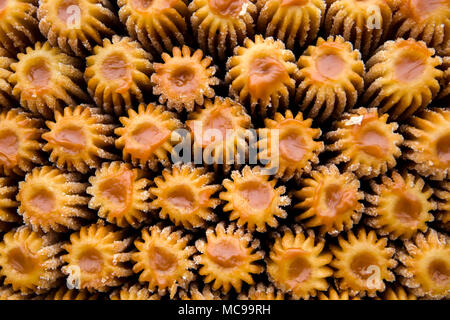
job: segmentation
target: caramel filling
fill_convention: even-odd
[[[289,278],[289,282],[293,285],[304,282],[304,281],[308,280],[312,272],[312,267],[310,263],[305,256],[306,252],[300,249],[288,249],[286,253],[286,259],[291,260],[288,266],[287,273]]]
[[[349,210],[354,207],[356,200],[354,191],[350,189],[345,190],[345,186],[335,184],[330,184],[325,188],[323,196],[326,204],[326,208],[320,208],[317,213],[325,222],[332,222],[338,216],[345,213]],[[318,194],[321,192],[319,190]]]
[[[238,16],[242,9],[245,0],[208,0],[209,6],[210,8],[215,14],[223,16],[231,16],[235,17]]]
[[[249,89],[250,93],[253,97],[257,99],[261,99],[269,96],[280,83],[283,83],[289,80],[289,75],[281,62],[276,59],[272,57],[263,57],[261,58],[256,58],[251,64],[249,71]]]
[[[365,280],[374,273],[369,270],[370,265],[371,266],[378,266],[376,257],[374,257],[374,255],[369,252],[364,252],[356,255],[353,259],[350,266],[351,269],[355,275],[364,280]]]
[[[154,265],[155,269],[162,272],[171,270],[175,268],[177,264],[177,257],[173,254],[164,248],[155,246],[150,252],[150,260],[153,265]]]
[[[78,258],[78,264],[82,272],[93,273],[97,273],[101,271],[102,270],[103,262],[104,264],[102,255],[97,249],[93,248],[89,248],[85,250],[84,250],[80,256]]]
[[[420,201],[414,194],[407,192],[403,192],[399,194],[394,207],[395,216],[403,223],[411,225],[415,225],[416,224],[422,210],[422,205]]]
[[[216,243],[212,243],[208,244],[207,249],[207,253],[211,260],[215,263],[219,265],[224,268],[230,268],[235,267],[239,265],[244,261],[245,255],[238,241],[227,240],[223,239]]]
[[[99,189],[103,197],[109,201],[114,205],[121,208],[120,213],[127,209],[131,200],[131,195],[133,191],[132,186],[134,175],[132,171],[126,169],[114,176],[104,180],[100,183]]]
[[[450,134],[448,134],[444,136],[440,138],[439,138],[436,144],[436,150],[439,160],[443,163],[447,165],[450,165]]]
[[[292,130],[280,137],[279,145],[280,151],[281,156],[286,159],[293,162],[297,162],[302,160],[306,153],[307,147],[304,140],[302,136],[300,136],[296,131]]]
[[[197,89],[197,83],[195,70],[187,66],[179,66],[172,71],[169,76],[169,81],[174,85],[174,89],[179,92],[185,94]]]
[[[428,269],[429,273],[429,274],[433,280],[435,282],[440,285],[447,285],[450,280],[450,269],[447,262],[443,260],[439,259],[435,259],[435,260],[431,262]]]
[[[86,144],[85,134],[81,128],[74,126],[63,128],[56,130],[55,134],[51,138],[52,142],[63,148],[65,152],[72,155],[77,154],[83,150]]]
[[[423,73],[425,69],[425,64],[422,58],[416,56],[412,54],[407,54],[409,55],[404,55],[395,63],[394,68],[394,75],[397,80],[406,82],[413,81],[419,78]]]
[[[31,273],[36,265],[38,265],[38,258],[31,253],[27,247],[17,247],[10,250],[7,254],[8,264],[17,272],[23,274]]]
[[[281,0],[281,6],[302,6],[306,5],[309,1],[310,0]]]
[[[268,184],[255,181],[249,181],[244,183],[239,187],[239,191],[240,195],[247,203],[249,207],[259,210],[263,210],[269,207],[272,202],[273,194],[273,189]]]
[[[141,158],[148,158],[152,153],[155,150],[167,140],[170,136],[170,131],[164,128],[160,128],[152,123],[142,123],[135,128],[131,135],[133,139],[138,145],[127,144],[125,147],[128,152],[136,157]]]
[[[28,205],[32,207],[34,211],[43,214],[48,214],[54,211],[54,210],[56,206],[56,201],[55,197],[51,191],[47,189],[43,188],[34,191],[34,193],[28,200]]]
[[[328,54],[323,54],[318,57],[316,61],[316,68],[320,75],[320,80],[324,80],[328,79],[335,80],[339,78],[341,74],[345,67],[345,62],[339,55],[330,53]]]
[[[19,144],[18,138],[14,132],[9,130],[0,131],[0,163],[3,163],[8,166],[13,166],[17,161],[17,155]]]
[[[195,208],[195,197],[190,188],[186,186],[178,186],[172,190],[167,196],[167,198],[168,202],[172,204],[174,206],[182,210],[191,211]]]
[[[369,128],[365,130],[363,129],[358,138],[356,142],[357,146],[364,152],[369,155],[378,158],[383,158],[389,149],[389,140],[385,137],[384,133],[379,130],[375,128]]]
[[[33,86],[37,88],[47,87],[50,83],[51,77],[51,70],[47,65],[47,63],[43,60],[38,60],[33,63],[28,69],[26,73],[28,79]]]
[[[73,0],[64,0],[59,3],[57,10],[57,12],[58,18],[65,23],[74,25],[75,24],[80,23],[79,19],[81,18],[81,9],[78,4],[77,1]]]

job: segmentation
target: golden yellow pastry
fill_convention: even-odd
[[[388,35],[391,27],[393,12],[396,8],[396,0],[369,0],[365,1],[351,0],[334,0],[329,2],[324,24],[326,34],[334,35],[341,34],[348,41],[352,42],[355,49],[359,49],[364,57],[368,56],[380,45],[381,45]]]
[[[13,300],[25,300],[29,299],[29,295],[25,295],[20,293],[21,292],[16,292],[11,289],[11,287],[7,286],[4,286],[0,287],[0,301]]]
[[[293,231],[284,227],[282,235],[276,235],[274,244],[271,246],[269,257],[267,260],[267,273],[270,281],[279,289],[283,292],[288,293],[295,299],[308,299],[316,296],[318,291],[323,291],[328,289],[329,285],[325,279],[334,273],[328,266],[332,259],[332,254],[323,252],[325,244],[323,239],[316,239],[312,231],[305,233],[300,227],[295,226]]]
[[[278,220],[275,218],[287,218],[287,212],[281,208],[290,204],[290,198],[285,194],[286,190],[286,186],[275,187],[277,179],[269,180],[270,176],[263,173],[259,167],[253,167],[245,166],[241,172],[235,170],[231,174],[231,179],[225,179],[222,183],[226,190],[220,193],[219,198],[225,202],[223,209],[224,212],[230,212],[229,219],[231,221],[236,220],[237,227],[244,227],[251,231],[265,232],[268,226],[274,228],[278,226]]]
[[[257,22],[257,31],[267,37],[272,36],[283,41],[288,49],[293,50],[304,46],[312,42],[318,34],[320,25],[325,13],[326,2],[323,0],[257,0],[256,4],[258,8],[259,14]]]
[[[238,300],[267,300],[265,301],[272,300],[284,300],[285,296],[280,290],[278,290],[272,285],[267,286],[262,283],[257,283],[259,284],[254,285],[249,288],[247,293],[242,293],[238,295]]]
[[[384,43],[370,59],[366,63],[366,71],[365,80],[366,90],[362,98],[362,102],[370,108],[375,107],[379,108],[381,113],[389,113],[392,120],[406,118],[418,111],[425,108],[436,96],[440,88],[439,82],[443,76],[443,71],[437,68],[442,64],[442,59],[434,55],[435,51],[427,47],[424,42],[418,41],[411,39],[406,40],[398,38],[395,42],[391,40]]]
[[[391,177],[384,175],[381,178],[381,184],[377,184],[373,179],[370,183],[373,193],[366,196],[366,200],[370,205],[365,212],[372,217],[367,222],[368,225],[377,229],[378,233],[391,239],[401,238],[402,239],[410,239],[419,231],[425,232],[428,227],[426,223],[435,220],[431,212],[436,209],[436,204],[431,198],[433,191],[420,177],[406,172],[400,173],[393,171]]]
[[[220,290],[224,293],[228,293],[232,287],[237,293],[241,293],[242,281],[252,286],[255,282],[251,274],[259,274],[263,272],[264,268],[260,265],[255,263],[263,259],[264,255],[263,251],[257,251],[259,247],[259,241],[253,238],[251,234],[233,224],[226,225],[221,221],[215,228],[211,227],[206,231],[206,240],[202,239],[196,241],[195,245],[200,254],[194,257],[195,264],[201,265],[198,273],[204,277],[204,283],[212,283],[212,290]]]
[[[109,290],[109,288],[118,286],[122,284],[125,278],[132,275],[132,271],[126,263],[130,260],[132,254],[126,251],[132,242],[132,238],[125,238],[124,230],[116,231],[112,225],[106,225],[101,219],[97,223],[82,227],[79,231],[70,235],[70,242],[62,246],[67,253],[61,257],[65,264],[62,268],[62,272],[67,276],[66,280],[66,284],[69,289],[87,290],[92,293],[95,292],[104,292]]]
[[[149,189],[150,193],[156,198],[151,203],[151,207],[160,209],[159,214],[161,219],[169,218],[174,224],[189,229],[201,227],[206,227],[206,222],[218,220],[213,210],[221,202],[213,196],[220,188],[220,185],[215,185],[211,184],[213,180],[213,174],[205,172],[204,168],[196,168],[188,164],[183,165],[173,165],[171,170],[165,168],[162,172],[162,176],[154,179],[155,186]]]
[[[96,170],[95,175],[89,178],[90,185],[85,192],[92,196],[89,202],[89,208],[97,211],[98,216],[105,219],[109,222],[123,228],[130,226],[137,228],[147,219],[147,214],[151,207],[148,202],[150,195],[147,189],[151,182],[143,176],[146,176],[142,169],[133,168],[128,163],[117,162],[105,163],[100,168]]]
[[[396,267],[397,262],[393,257],[395,249],[389,246],[386,237],[378,238],[374,230],[367,232],[364,228],[360,228],[355,235],[354,231],[349,231],[345,238],[341,235],[338,238],[339,246],[331,245],[330,248],[334,256],[333,260],[330,265],[335,269],[334,277],[338,285],[338,290],[348,290],[351,296],[358,295],[362,297],[366,295],[373,298],[377,292],[382,292],[386,289],[385,281],[391,282],[395,280],[395,276],[391,270]]]
[[[440,227],[441,227],[448,232],[450,232],[450,180],[446,180],[439,183],[438,187],[435,188],[435,194],[438,199],[437,204],[438,214],[437,212],[436,218]]]
[[[250,129],[252,125],[250,116],[246,112],[245,108],[241,105],[228,98],[215,97],[214,102],[210,100],[205,100],[204,104],[194,112],[190,113],[186,124],[190,131],[193,142],[193,154],[201,159],[203,163],[208,165],[212,164],[217,172],[221,164],[224,172],[228,172],[232,167],[236,168],[245,162],[249,136],[247,129]]]
[[[23,294],[39,293],[44,293],[50,289],[57,286],[62,275],[60,271],[61,262],[59,255],[62,250],[61,243],[58,242],[54,234],[44,234],[40,232],[35,232],[26,226],[22,226],[5,234],[0,244],[0,278],[3,278],[3,285],[10,285],[14,291],[19,291]]]
[[[209,285],[204,285],[202,290],[200,291],[197,285],[198,284],[192,283],[194,284],[191,284],[188,291],[181,290],[179,293],[179,296],[181,300],[227,300],[227,296],[226,295],[222,295],[219,291],[212,291]]]
[[[335,288],[331,288],[326,292],[320,292],[318,295],[318,299],[321,300],[360,300],[360,298],[356,296],[352,297],[350,296],[348,291],[346,290],[339,290],[339,292],[334,289]]]
[[[17,214],[17,207],[19,206],[19,202],[16,201],[16,196],[18,189],[13,178],[8,177],[4,177],[0,176],[0,222],[9,225],[13,223],[21,222],[20,218]]]
[[[449,236],[437,233],[435,230],[430,229],[426,234],[418,233],[414,240],[409,240],[404,243],[405,249],[397,253],[397,258],[401,263],[396,272],[401,276],[400,281],[404,286],[408,287],[413,294],[419,297],[424,297],[428,299],[448,299],[450,296],[450,255]]]
[[[403,145],[407,148],[403,154],[404,157],[412,162],[411,167],[421,175],[434,180],[442,180],[450,177],[450,109],[446,108],[426,109],[420,114],[411,118],[408,125],[402,127],[405,138]]]
[[[309,228],[312,227],[319,227],[319,233],[322,234],[328,233],[332,235],[336,235],[344,230],[346,231],[352,228],[354,224],[359,223],[364,206],[360,201],[364,199],[364,194],[360,189],[360,182],[353,173],[349,172],[340,173],[339,169],[334,165],[329,165],[320,167],[310,173],[310,177],[301,180],[301,189],[294,194],[300,201],[293,207],[302,211],[296,218],[298,222],[307,219],[304,225]]]
[[[102,161],[116,159],[115,155],[107,151],[111,149],[114,145],[114,139],[113,134],[115,126],[112,117],[101,113],[99,109],[91,108],[85,105],[81,105],[74,107],[66,107],[62,112],[56,111],[54,115],[55,121],[46,121],[46,125],[51,130],[41,135],[47,143],[43,146],[43,150],[51,153],[49,158],[59,169],[65,169],[86,173],[91,169],[99,167]]]
[[[228,56],[232,55],[233,49],[243,42],[245,37],[253,37],[254,33],[254,24],[257,14],[257,8],[253,0],[193,0],[189,5],[191,16],[190,20],[194,35],[200,48],[215,58],[225,61]]]
[[[401,0],[398,9],[394,14],[392,24],[394,33],[396,38],[401,37],[405,38],[406,36],[426,42],[428,46],[436,48],[448,48],[450,45],[450,0]]]
[[[177,119],[173,113],[164,110],[163,106],[151,104],[146,105],[142,104],[138,106],[138,113],[132,109],[128,109],[128,117],[120,117],[121,127],[115,129],[115,133],[118,137],[115,142],[116,148],[122,149],[123,159],[126,161],[131,160],[132,164],[136,166],[148,167],[153,170],[157,169],[159,162],[168,167],[170,161],[168,156],[172,153],[173,147],[179,140],[179,136],[175,131],[181,127],[181,122]]]
[[[416,296],[408,292],[404,287],[400,286],[396,286],[391,288],[391,287],[387,288],[385,292],[383,293],[382,298],[384,300],[417,300]]]
[[[15,55],[19,51],[23,52],[27,46],[31,45],[40,39],[40,35],[36,15],[38,4],[38,0],[3,0],[0,5],[0,46],[7,49],[10,53]]]
[[[297,85],[295,101],[300,105],[300,110],[311,118],[315,118],[320,122],[327,120],[331,116],[336,117],[340,116],[343,112],[352,108],[355,104],[359,95],[362,91],[364,87],[364,64],[361,58],[359,51],[353,49],[352,44],[346,41],[340,36],[330,37],[326,40],[319,38],[315,46],[309,46],[297,62],[299,70],[296,75],[298,85]]]
[[[83,219],[87,219],[92,217],[92,213],[87,210],[87,206],[89,198],[84,195],[88,183],[80,182],[80,177],[73,173],[66,173],[58,169],[48,166],[35,168],[34,170],[25,177],[25,181],[19,182],[19,191],[16,199],[20,202],[18,213],[23,216],[24,223],[29,224],[35,231],[40,229],[46,232],[54,231],[59,232],[66,232],[69,230],[76,230],[81,227]]]
[[[66,285],[64,285],[58,289],[51,292],[45,296],[45,300],[98,300],[98,295],[96,294],[90,294],[88,291],[84,290],[67,289]]]
[[[144,50],[138,42],[134,41],[127,37],[122,37],[114,35],[111,41],[108,39],[104,39],[101,45],[97,46],[93,49],[93,54],[86,59],[86,68],[84,75],[87,85],[88,91],[93,98],[96,104],[108,113],[114,113],[119,115],[130,108],[135,104],[144,102],[143,93],[151,90],[150,76],[153,71],[151,60],[151,55]]]
[[[146,288],[139,284],[131,285],[127,284],[118,289],[114,290],[110,295],[110,300],[160,300],[159,294],[154,294]]]
[[[119,15],[121,21],[126,27],[129,34],[133,39],[137,39],[147,50],[155,54],[159,54],[165,51],[170,51],[176,45],[184,45],[187,35],[187,27],[189,11],[185,0],[156,0],[152,1],[142,0],[118,0],[118,5],[120,6]]]
[[[295,81],[293,77],[297,70],[294,54],[290,50],[286,50],[283,42],[270,38],[264,38],[260,35],[256,35],[254,41],[248,38],[244,42],[244,46],[236,48],[232,57],[227,62],[227,68],[226,81],[230,86],[230,94],[237,101],[245,105],[250,105],[252,113],[255,113],[257,107],[262,116],[266,115],[270,108],[273,113],[279,108],[286,108],[289,104],[289,98],[293,95],[295,88]]]
[[[172,299],[179,289],[186,289],[190,282],[194,280],[194,274],[192,271],[196,269],[196,265],[191,258],[196,251],[195,247],[186,245],[191,239],[191,235],[185,235],[180,231],[174,230],[174,227],[163,227],[159,225],[154,225],[150,227],[142,230],[142,240],[138,239],[134,243],[138,251],[132,254],[132,260],[134,261],[133,272],[139,275],[139,282],[147,284],[149,290],[158,292],[162,296],[168,292]]]
[[[23,175],[35,166],[43,163],[44,158],[41,153],[42,143],[40,138],[43,131],[42,127],[43,123],[29,114],[24,112],[20,109],[12,109],[8,111],[6,110],[0,113],[0,172],[6,175],[16,174]]]
[[[24,108],[28,109],[34,113],[38,113],[47,118],[53,118],[53,112],[57,110],[61,111],[62,107],[66,105],[76,105],[78,101],[88,101],[89,97],[82,89],[84,83],[82,71],[80,71],[81,65],[80,61],[63,53],[57,48],[52,48],[48,42],[42,43],[36,42],[33,48],[27,46],[26,53],[17,54],[18,62],[10,65],[13,73],[8,79],[13,87],[12,93]]]
[[[395,132],[398,127],[397,122],[388,122],[388,114],[382,114],[379,115],[377,109],[360,108],[348,113],[343,114],[339,120],[334,123],[334,130],[327,133],[326,136],[330,143],[327,147],[327,150],[336,153],[335,157],[331,159],[331,163],[337,164],[344,163],[346,171],[352,171],[359,177],[375,177],[384,173],[396,165],[396,160],[401,154],[400,145],[403,141],[403,136]]]
[[[313,165],[318,164],[319,161],[318,156],[324,149],[324,143],[321,141],[317,141],[321,134],[320,128],[311,128],[312,123],[312,119],[304,119],[301,111],[294,117],[290,110],[286,110],[285,115],[277,112],[274,116],[274,120],[267,118],[264,120],[265,128],[259,129],[259,141],[257,142],[258,152],[258,157],[261,162],[266,162],[265,169],[268,172],[285,181],[295,177],[298,180],[302,175],[310,172]]]
[[[13,55],[9,53],[4,49],[0,47],[0,107],[6,108],[13,104],[12,89],[11,85],[8,81],[8,78],[12,75],[12,71],[10,67],[12,63],[17,61],[13,58]]]
[[[91,52],[96,44],[101,44],[104,37],[111,37],[114,33],[113,28],[118,25],[118,19],[112,10],[115,10],[109,0],[41,0],[37,14],[39,21],[39,28],[41,32],[48,40],[51,45],[59,48],[66,53],[70,55],[83,57]]]
[[[213,98],[216,94],[211,86],[219,85],[219,79],[214,76],[216,68],[211,66],[212,60],[210,57],[203,57],[203,50],[197,49],[193,54],[187,45],[180,48],[175,46],[172,51],[172,57],[167,53],[162,53],[161,56],[163,63],[154,63],[153,66],[155,71],[151,78],[153,89],[153,94],[159,96],[159,103],[166,104],[169,109],[175,109],[178,113],[185,109],[189,112],[193,110],[195,105],[203,105],[205,98]]]

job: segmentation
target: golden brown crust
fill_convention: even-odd
[[[7,52],[4,48],[0,47],[0,107],[6,108],[13,104],[12,87],[8,80],[8,78],[12,75],[12,71],[10,65],[17,61],[12,57],[15,56]]]
[[[285,299],[285,295],[281,291],[277,289],[271,284],[267,286],[262,283],[258,283],[258,284],[251,286],[246,293],[242,293],[238,295],[238,299],[241,300],[283,300]]]
[[[127,284],[118,289],[114,290],[110,295],[110,300],[159,300],[160,298],[159,294],[154,294],[146,288],[139,284],[130,285],[132,284]]]

